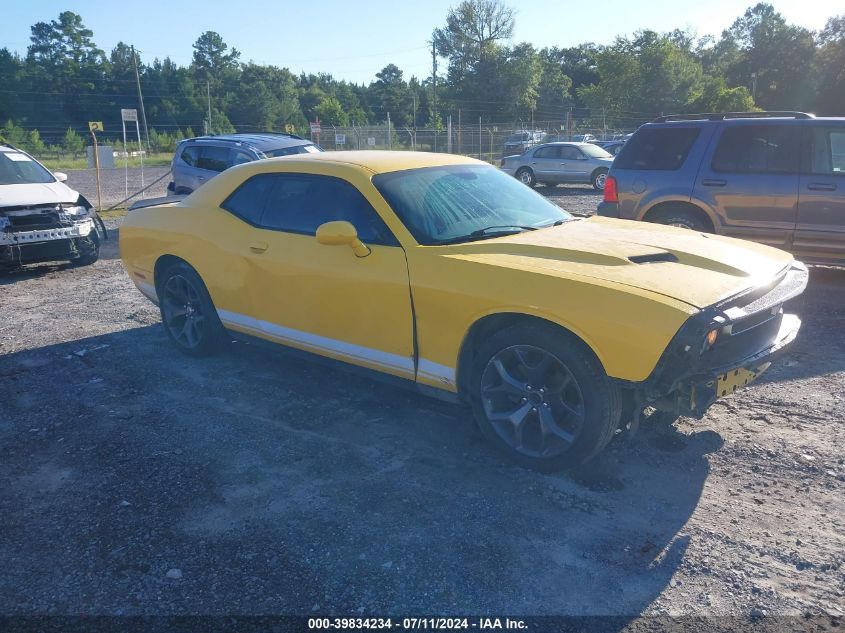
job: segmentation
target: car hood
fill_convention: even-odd
[[[57,181],[49,183],[37,183],[0,185],[0,208],[9,207],[17,207],[39,205],[47,205],[63,203],[75,203],[79,196],[78,192],[71,189],[63,183]]]
[[[714,304],[751,288],[769,284],[794,261],[790,254],[764,245],[672,227],[647,223],[594,217],[586,220],[576,220],[557,226],[500,238],[462,244],[446,256],[512,268],[518,268],[555,275],[588,277],[653,292],[678,300],[700,309]]]

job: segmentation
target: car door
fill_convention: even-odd
[[[793,248],[797,257],[811,261],[841,263],[845,261],[845,123],[834,123],[819,121],[806,126],[803,131],[804,163],[799,182],[798,209]]]
[[[725,125],[717,136],[713,150],[704,157],[696,179],[693,196],[714,210],[720,219],[725,234],[760,242],[776,247],[790,249],[796,222],[800,149],[800,129],[789,122],[763,124]]]
[[[198,167],[200,148],[196,145],[186,144],[181,147],[178,161],[175,166],[174,175],[175,192],[179,194],[196,190],[202,183],[198,178],[205,175],[205,171]]]
[[[553,145],[544,145],[531,150],[532,156],[530,163],[538,182],[550,183],[559,182],[561,177],[560,172],[559,146]]]
[[[568,145],[560,146],[560,166],[561,180],[564,182],[589,182],[590,178],[589,167],[587,158],[576,146]]]
[[[414,379],[413,326],[408,272],[405,253],[371,205],[355,186],[345,180],[329,176],[293,173],[259,174],[246,181],[242,187],[264,187],[263,209],[249,244],[251,315],[222,315],[224,319],[245,326],[264,338],[340,360],[410,379]],[[370,249],[369,255],[359,258],[349,246],[328,246],[317,243],[315,233],[320,224],[334,220],[349,220],[356,228],[360,238]]]
[[[198,170],[196,176],[197,184],[197,188],[230,166],[232,158],[231,152],[231,148],[217,145],[201,145],[197,164]]]

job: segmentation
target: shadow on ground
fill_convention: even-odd
[[[0,515],[5,518],[0,554],[6,570],[0,578],[0,612],[7,614],[313,614],[640,614],[662,592],[681,561],[689,540],[682,530],[696,506],[709,471],[707,454],[721,447],[721,438],[711,430],[687,435],[645,427],[631,442],[618,440],[579,474],[543,475],[511,466],[479,439],[464,410],[338,370],[243,344],[234,344],[228,354],[205,360],[188,359],[169,348],[160,327],[144,327],[0,357]]]

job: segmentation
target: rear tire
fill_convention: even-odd
[[[713,233],[714,229],[709,220],[703,214],[703,212],[680,206],[682,207],[668,207],[660,209],[650,214],[647,220],[651,222],[688,229],[700,232]]]
[[[183,262],[178,262],[167,268],[162,274],[156,288],[158,296],[162,322],[169,339],[182,352],[191,356],[204,356],[216,353],[227,339],[226,333],[203,281],[193,268]]]
[[[524,167],[517,170],[515,175],[517,179],[527,186],[533,188],[536,184],[536,178],[533,171],[529,167]]]
[[[549,324],[519,323],[495,334],[479,347],[470,385],[470,397],[475,418],[484,436],[512,460],[525,467],[548,472],[579,465],[596,455],[610,440],[618,427],[621,413],[621,400],[619,389],[605,373],[601,364],[589,348],[576,337]]]
[[[592,185],[595,190],[599,191],[603,191],[605,187],[606,178],[609,170],[599,170],[593,173],[592,180]]]

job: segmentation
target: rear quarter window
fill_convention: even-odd
[[[701,132],[699,127],[665,127],[663,128],[644,128],[639,131],[627,142],[614,161],[614,169],[671,171],[681,169],[695,141]]]

